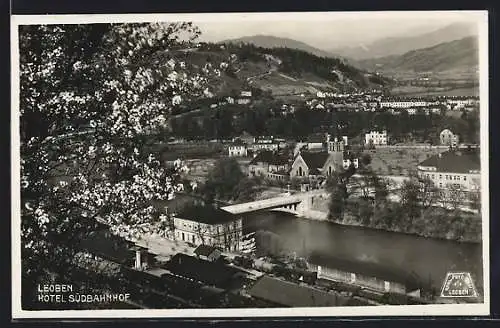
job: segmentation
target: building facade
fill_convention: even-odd
[[[459,136],[448,129],[444,129],[440,134],[440,144],[442,145],[446,145],[455,148],[459,143]]]
[[[247,146],[243,144],[233,143],[235,144],[231,144],[228,148],[228,155],[231,157],[246,157],[248,154],[247,150]]]
[[[242,217],[235,216],[222,210],[199,206],[193,206],[179,215],[175,215],[173,219],[175,240],[191,243],[198,246],[203,245],[213,246],[226,251],[239,251],[241,246],[242,228]]]
[[[288,157],[284,155],[276,153],[272,151],[265,150],[258,153],[252,160],[249,164],[248,171],[249,177],[259,176],[268,178],[276,180],[286,180],[290,166]]]
[[[385,130],[384,130],[380,132],[378,131],[372,131],[366,134],[365,135],[365,144],[368,145],[372,144],[373,145],[387,145],[388,141],[387,131]]]
[[[408,101],[382,101],[379,105],[383,108],[396,108],[405,109],[413,107],[423,107],[428,106],[428,102],[423,100],[410,100]]]
[[[442,190],[446,190],[454,187],[466,192],[480,192],[480,164],[479,153],[477,150],[467,151],[450,151],[438,154],[427,159],[418,165],[418,176],[423,179],[426,178],[431,180],[435,186]]]

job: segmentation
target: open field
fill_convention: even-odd
[[[279,95],[286,94],[313,93],[317,92],[318,90],[312,86],[300,80],[293,80],[289,77],[279,73],[274,72],[270,74],[254,81],[254,85],[259,87],[264,90],[268,90],[275,94]]]
[[[381,148],[365,151],[371,156],[372,160],[370,166],[377,174],[384,175],[408,175],[411,170],[416,170],[418,163],[419,163],[429,157],[444,151],[443,150],[434,148],[430,149],[416,148],[395,148]]]

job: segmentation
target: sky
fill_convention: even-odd
[[[214,42],[246,36],[259,35],[270,35],[289,38],[304,42],[312,46],[322,49],[330,49],[369,43],[379,39],[398,36],[411,36],[433,31],[451,24],[461,22],[477,22],[480,17],[478,12],[385,12],[315,13],[247,14],[223,15],[215,17],[202,16],[194,23],[203,31],[200,40]]]

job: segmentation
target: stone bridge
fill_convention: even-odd
[[[299,215],[303,214],[310,210],[313,203],[316,198],[327,196],[324,190],[315,190],[313,191],[305,192],[301,193],[289,194],[282,196],[261,200],[260,200],[221,207],[221,209],[233,214],[241,214],[258,211],[269,210],[281,211]]]

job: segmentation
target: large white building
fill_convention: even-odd
[[[400,101],[392,100],[390,101],[384,101],[380,102],[381,109],[382,108],[396,108],[405,109],[413,107],[424,107],[428,106],[428,102],[427,101],[419,100],[412,100]]]
[[[228,155],[231,157],[246,157],[248,153],[247,151],[247,147],[244,143],[239,140],[237,140],[230,145],[229,144],[228,151]]]
[[[239,251],[241,247],[242,229],[242,218],[234,215],[223,210],[215,208],[211,206],[191,205],[183,209],[180,213],[175,215],[173,219],[175,240],[187,242],[197,245],[206,245],[213,246],[228,251]]]
[[[385,130],[384,130],[380,132],[378,131],[372,131],[368,133],[365,134],[365,144],[368,145],[372,144],[375,145],[387,145],[388,141],[387,131]]]
[[[465,99],[447,99],[447,103],[453,106],[457,109],[459,109],[463,108],[467,106],[473,106],[479,104],[479,100],[477,99],[471,98],[467,98]]]
[[[463,151],[448,151],[431,157],[425,160],[418,165],[418,174],[420,178],[428,178],[440,189],[446,190],[452,187],[459,187],[462,191],[479,192],[480,188],[480,163],[479,152],[476,150],[465,150]]]

